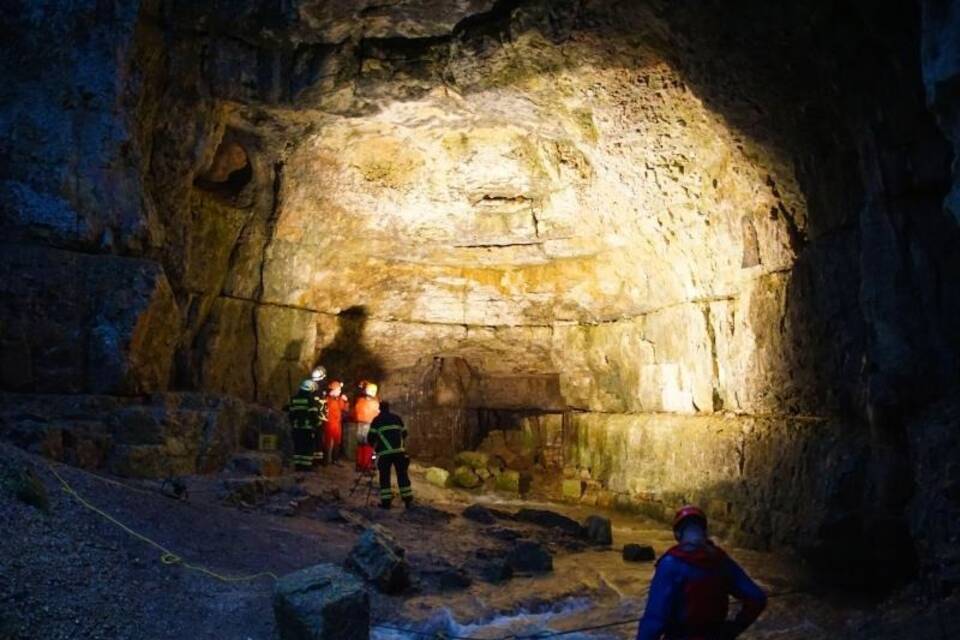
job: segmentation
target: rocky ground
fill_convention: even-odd
[[[612,514],[613,546],[598,546],[569,526],[571,522],[536,510],[547,508],[583,522],[596,508],[526,503],[430,486],[418,471],[413,476],[420,506],[386,512],[365,503],[365,485],[352,495],[353,471],[345,465],[298,477],[255,478],[238,474],[187,477],[188,501],[164,497],[157,482],[121,480],[55,464],[0,444],[0,536],[5,540],[0,550],[0,637],[5,640],[33,638],[277,638],[271,599],[274,581],[269,576],[233,583],[163,561],[161,552],[88,508],[62,489],[53,469],[90,503],[191,563],[230,578],[264,572],[280,575],[321,562],[342,563],[364,529],[372,523],[382,524],[405,550],[413,585],[402,594],[389,596],[371,589],[373,636],[385,640],[413,637],[389,627],[493,638],[523,630],[562,630],[638,617],[653,564],[623,562],[620,548],[627,543],[649,544],[660,554],[670,542],[661,524]],[[769,554],[734,552],[776,597],[751,638],[940,638],[940,628],[957,629],[957,602],[918,614],[918,598],[904,595],[881,615],[872,614],[873,605],[819,591],[793,563]],[[605,637],[632,637],[635,624],[595,631]]]

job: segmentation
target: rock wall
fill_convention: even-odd
[[[884,556],[953,494],[924,484],[918,462],[930,456],[918,420],[939,421],[931,407],[953,392],[960,374],[960,267],[957,194],[957,11],[952,2],[807,1],[786,6],[756,1],[695,3],[521,0],[383,3],[146,1],[114,7],[90,0],[56,4],[19,0],[2,29],[0,68],[8,79],[0,105],[1,385],[4,390],[101,394],[122,398],[168,389],[209,391],[279,407],[309,368],[320,362],[347,382],[374,377],[410,420],[421,454],[444,455],[482,439],[481,410],[577,411],[578,437],[569,455],[602,469],[607,488],[661,511],[682,497],[717,502],[717,517],[746,540],[807,548],[812,558],[876,530],[891,531],[868,555]],[[851,469],[821,462],[821,441],[858,463]],[[687,467],[673,455],[693,439],[704,467]],[[775,465],[797,468],[796,489],[775,486]],[[738,445],[760,466],[734,464]],[[605,441],[629,445],[618,462]],[[822,506],[839,503],[841,525]]]
[[[78,394],[18,394],[2,393],[0,397],[0,437],[55,460],[92,470],[105,468],[121,476],[149,478],[158,478],[219,471],[241,447],[255,448],[260,434],[274,434],[282,445],[289,446],[288,431],[279,413],[260,407],[251,406],[234,398],[200,393],[157,394],[144,401],[112,395]]]

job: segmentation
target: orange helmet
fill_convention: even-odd
[[[329,390],[341,390],[343,385],[340,381],[334,379],[329,382],[328,387]]]
[[[705,513],[700,508],[693,505],[687,505],[680,508],[675,515],[673,522],[673,528],[675,533],[683,523],[690,519],[696,519],[700,520],[703,526],[707,527],[707,518]]]

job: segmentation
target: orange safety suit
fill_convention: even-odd
[[[379,401],[375,398],[367,396],[360,396],[354,403],[351,415],[351,421],[358,423],[371,423],[380,412],[379,405]]]
[[[342,396],[333,397],[328,395],[326,399],[327,413],[327,417],[324,425],[323,438],[324,451],[330,451],[332,447],[339,447],[342,440],[342,416],[349,408],[349,402]]]

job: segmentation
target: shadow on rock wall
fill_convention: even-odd
[[[351,307],[339,313],[337,332],[332,342],[321,350],[318,362],[328,370],[328,378],[344,381],[349,395],[352,391],[355,383],[363,379],[378,382],[383,381],[386,371],[382,359],[365,345],[363,340],[369,313],[365,307],[361,305]]]

